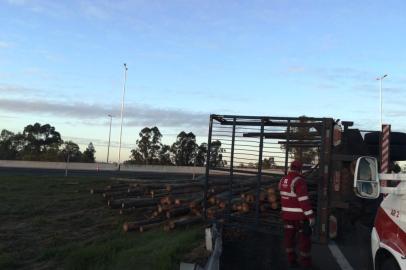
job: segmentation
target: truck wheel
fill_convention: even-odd
[[[380,270],[400,270],[400,268],[398,264],[394,258],[387,258],[381,265]]]

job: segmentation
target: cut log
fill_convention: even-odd
[[[163,221],[160,222],[148,224],[143,225],[139,226],[139,231],[142,232],[158,227],[166,223]]]
[[[155,219],[143,220],[135,222],[125,222],[123,225],[123,229],[125,232],[138,230],[140,227],[140,226],[152,224],[158,224],[163,221],[163,218],[157,218]]]
[[[271,206],[273,210],[274,209],[275,210],[280,208],[280,204],[277,202],[272,202]]]
[[[271,203],[279,201],[279,197],[275,194],[269,194],[268,197],[268,201]]]
[[[183,217],[176,220],[170,221],[170,228],[173,229],[187,226],[191,225],[196,224],[202,221],[202,218],[197,216],[185,216],[187,217]]]
[[[153,206],[158,204],[159,200],[155,199],[151,199],[147,198],[148,199],[124,199],[121,205],[122,208],[127,208],[134,207],[138,208],[140,207]]]
[[[184,190],[202,190],[204,187],[205,186],[201,183],[187,183],[183,184],[168,184],[166,185],[166,189],[167,191]]]
[[[182,216],[190,213],[191,209],[187,206],[182,206],[184,207],[175,208],[170,210],[166,212],[166,217],[169,219],[175,217]]]

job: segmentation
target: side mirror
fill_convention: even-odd
[[[354,188],[357,196],[363,198],[371,199],[375,199],[379,197],[380,193],[380,186],[378,174],[378,163],[376,158],[370,157],[361,157],[357,159],[357,161],[354,176]]]

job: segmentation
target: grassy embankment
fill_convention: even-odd
[[[130,216],[121,216],[115,211],[107,208],[100,195],[89,195],[89,189],[93,187],[102,187],[112,182],[108,178],[88,177],[10,176],[0,176],[0,269],[130,269],[178,269],[178,263],[181,256],[200,243],[203,238],[203,231],[199,225],[185,230],[177,230],[169,233],[158,230],[142,233],[134,233],[124,234],[121,229],[123,221],[135,218]]]

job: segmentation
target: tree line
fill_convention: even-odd
[[[126,164],[162,165],[191,166],[204,166],[207,161],[207,157],[208,147],[206,143],[197,144],[195,135],[191,132],[188,133],[184,131],[181,132],[177,135],[176,140],[172,145],[167,145],[162,143],[162,135],[158,127],[145,127],[140,131],[139,136],[136,142],[136,147],[131,150],[130,160],[125,161]],[[220,167],[226,165],[226,161],[222,159],[225,151],[221,146],[221,141],[215,141],[211,143],[210,162],[213,167]]]
[[[3,129],[0,134],[0,159],[5,160],[53,161],[58,161],[63,162],[69,160],[69,162],[95,162],[95,155],[96,151],[94,146],[91,141],[85,151],[81,152],[78,145],[72,141],[63,141],[60,134],[54,127],[49,124],[45,124],[35,123],[36,124],[26,126],[22,132],[14,133],[8,130]],[[130,159],[123,162],[127,164],[160,165],[195,166],[204,166],[207,161],[207,143],[197,144],[195,135],[191,132],[182,131],[177,135],[176,140],[172,145],[167,145],[162,143],[162,134],[157,127],[145,127],[140,131],[135,148],[131,150]],[[213,141],[211,146],[210,157],[210,164],[214,167],[220,167],[227,164],[222,155],[225,151],[221,146],[221,141]]]
[[[49,124],[42,125],[39,123],[34,123],[36,124],[26,126],[22,132],[14,133],[8,130],[3,129],[0,134],[0,159],[5,160],[18,160],[41,161],[65,161],[69,159],[70,162],[95,162],[95,155],[96,151],[91,141],[85,150],[86,151],[81,152],[78,145],[72,141],[63,141],[59,132],[56,131],[54,127]]]

